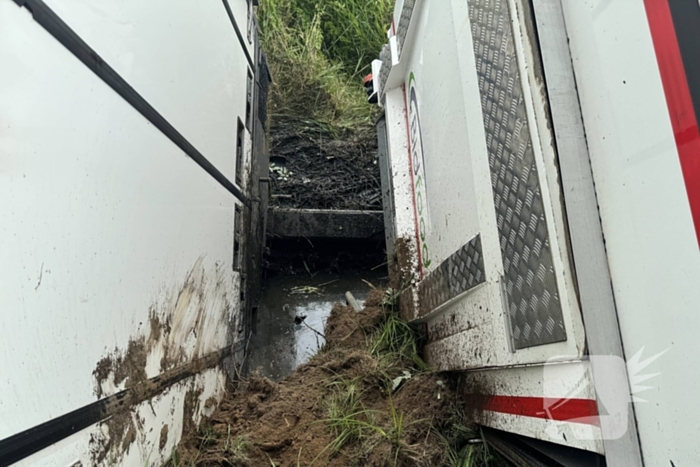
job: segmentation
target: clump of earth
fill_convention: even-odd
[[[173,456],[172,465],[263,467],[328,466],[418,466],[481,465],[493,459],[465,415],[459,381],[450,375],[431,371],[417,353],[420,335],[399,319],[393,305],[395,293],[374,290],[369,296],[362,312],[336,303],[324,328],[326,344],[320,352],[279,383],[255,375],[231,388],[214,414],[197,429],[183,435],[183,441]],[[467,464],[455,463],[468,458],[475,462]]]

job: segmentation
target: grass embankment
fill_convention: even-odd
[[[331,128],[348,129],[370,124],[377,108],[367,104],[361,78],[370,71],[370,65],[385,41],[394,0],[261,0],[258,14],[262,44],[267,54],[273,81],[268,108],[273,128],[276,118],[291,118],[327,125]]]
[[[270,168],[272,206],[284,208],[313,209],[381,209],[381,192],[374,120],[379,111],[379,106],[368,104],[361,78],[371,71],[371,63],[387,40],[386,35],[390,22],[393,0],[261,0],[258,12],[261,42],[267,54],[272,78],[268,104],[270,154],[274,156]]]
[[[395,305],[395,294],[375,291],[366,302],[364,310],[356,314],[350,307],[335,305],[325,327],[326,346],[316,356],[278,384],[255,375],[226,395],[216,412],[182,443],[171,459],[171,467],[213,466],[266,467],[365,467],[429,466],[466,467],[502,464],[482,441],[478,429],[468,425],[461,407],[463,398],[457,381],[448,375],[430,371],[418,353],[420,336],[416,330],[398,317]]]

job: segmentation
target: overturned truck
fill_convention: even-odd
[[[700,412],[692,391],[700,382],[691,362],[700,352],[697,338],[700,267],[700,136],[697,129],[700,112],[700,5],[694,0],[607,1],[603,0],[468,0],[452,1],[398,0],[386,46],[373,64],[371,88],[384,113],[378,124],[388,254],[396,281],[407,287],[400,300],[404,317],[427,328],[426,359],[438,369],[465,372],[464,400],[481,424],[499,431],[490,432],[506,453],[531,466],[543,451],[565,464],[616,465],[694,465],[698,458],[696,434]]]
[[[265,99],[270,78],[258,42],[253,0],[225,0],[206,2],[126,1],[0,0],[0,122],[0,309],[0,465],[161,465],[169,458],[184,429],[215,409],[229,378],[242,370],[251,309],[256,304],[267,194],[267,163],[264,154]]]

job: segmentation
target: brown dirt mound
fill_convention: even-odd
[[[226,396],[212,417],[201,425],[197,433],[188,434],[176,454],[178,465],[271,467],[320,466],[439,466],[445,463],[445,450],[436,432],[442,430],[449,422],[457,405],[456,393],[449,378],[435,373],[419,372],[416,368],[404,365],[401,369],[411,376],[392,392],[392,380],[386,370],[388,366],[395,370],[395,362],[387,363],[383,357],[370,355],[368,344],[386,317],[381,305],[383,293],[376,291],[370,296],[363,311],[357,313],[348,307],[337,305],[333,308],[325,329],[327,344],[322,351],[281,382],[277,383],[255,375]],[[330,428],[331,408],[336,400],[357,393],[358,399],[348,412],[354,413],[362,432],[336,451],[332,444],[339,432]]]
[[[358,313],[354,312],[350,307],[337,304],[332,309],[325,328],[325,335],[328,345],[332,347],[345,347],[349,349],[365,348],[368,338],[381,322],[384,316],[384,312],[381,306],[381,301],[383,296],[383,292],[378,290],[373,290],[366,300],[364,309]]]

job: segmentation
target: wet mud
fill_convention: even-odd
[[[282,379],[311,358],[325,343],[324,331],[327,319],[335,303],[345,303],[345,293],[349,290],[362,305],[370,290],[366,281],[378,287],[384,287],[387,281],[386,270],[381,268],[374,271],[358,272],[347,272],[343,274],[319,273],[312,277],[308,275],[276,275],[268,279],[264,287],[259,308],[253,317],[252,333],[250,341],[250,354],[249,369],[275,381]]]
[[[226,273],[218,264],[206,270],[203,264],[203,258],[199,258],[185,277],[181,285],[168,291],[148,308],[148,333],[131,338],[124,349],[114,348],[98,361],[93,372],[96,397],[102,399],[124,390],[124,395],[106,406],[105,421],[101,423],[101,431],[90,439],[90,449],[93,463],[97,465],[109,457],[113,463],[121,459],[138,437],[143,436],[143,423],[136,414],[137,405],[159,395],[175,382],[196,374],[219,363],[221,358],[220,351],[226,350],[232,326],[233,310],[228,297],[238,295]],[[199,409],[196,399],[185,401],[185,424],[192,423],[193,413]],[[161,432],[161,443],[167,443],[167,429],[164,436]]]
[[[381,194],[376,131],[373,125],[368,124],[363,128],[348,130],[339,129],[332,132],[326,126],[305,120],[277,118],[270,132],[270,177],[272,184],[272,205],[277,207],[325,209],[381,209]]]

